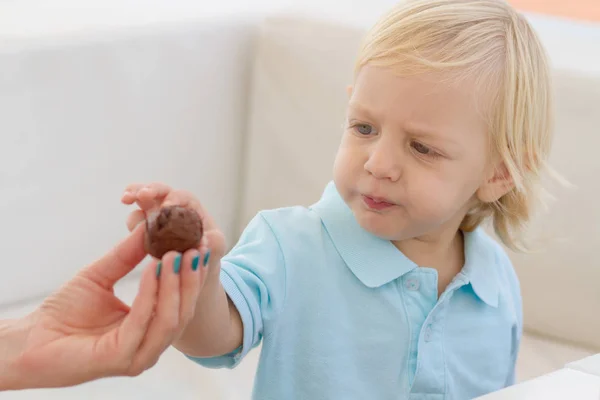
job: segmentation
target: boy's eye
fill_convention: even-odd
[[[435,151],[423,144],[418,142],[413,142],[411,145],[416,152],[422,155],[428,156],[431,157],[435,157],[439,155],[435,152]]]
[[[357,124],[355,127],[356,131],[362,135],[369,135],[373,133],[373,129],[370,125],[364,124]]]
[[[430,151],[430,149],[426,146],[420,143],[416,142],[413,143],[413,148],[418,152],[422,154],[427,155]]]

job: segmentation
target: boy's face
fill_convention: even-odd
[[[440,83],[439,76],[399,77],[390,70],[369,66],[362,69],[351,92],[345,131],[337,156],[334,169],[334,180],[340,193],[363,228],[378,236],[395,241],[434,235],[449,229],[457,229],[466,213],[476,199],[489,194],[490,170],[488,137],[485,123],[476,106],[475,88],[465,85],[454,87]]]

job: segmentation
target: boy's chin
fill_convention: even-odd
[[[358,223],[363,229],[373,235],[385,240],[396,241],[407,239],[411,237],[408,229],[402,229],[402,221],[389,222],[391,218],[386,218],[381,215],[377,215],[358,213],[363,215],[358,215],[355,212],[355,216]]]

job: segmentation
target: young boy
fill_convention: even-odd
[[[513,250],[522,248],[519,236],[532,213],[539,180],[548,156],[551,140],[551,105],[549,75],[545,52],[527,22],[502,0],[405,0],[379,21],[367,35],[358,57],[354,83],[349,92],[347,124],[335,163],[333,180],[313,207],[292,207],[260,212],[250,223],[233,249],[224,257],[224,238],[195,197],[160,184],[129,186],[122,201],[141,204],[128,223],[134,227],[146,210],[172,202],[197,208],[207,224],[208,267],[180,273],[164,266],[181,255],[169,254],[162,263],[160,291],[172,290],[186,308],[176,326],[179,332],[173,345],[201,366],[233,368],[262,340],[262,351],[255,382],[254,399],[470,399],[505,387],[515,382],[515,364],[523,328],[519,282],[504,250],[483,231],[480,225],[489,216],[501,241]]]

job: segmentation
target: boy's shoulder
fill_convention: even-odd
[[[501,245],[499,241],[495,239],[490,236],[488,236],[492,246],[494,250],[494,252],[500,272],[504,274],[508,280],[514,283],[518,284],[518,278],[512,261],[510,257],[507,249]]]
[[[319,216],[308,207],[300,206],[289,206],[259,211],[255,218],[259,217],[269,225],[275,235],[279,237],[282,236],[286,237],[291,236],[295,236],[301,234],[313,233],[321,229],[321,220]]]
[[[504,278],[514,282],[518,283],[518,279],[511,259],[506,249],[490,234],[481,227],[477,228],[478,232],[478,241],[479,251],[483,251],[488,253],[490,257],[489,258],[494,260],[495,269],[501,279]]]
[[[488,252],[489,259],[494,261],[494,270],[501,294],[503,293],[505,298],[513,303],[516,313],[520,315],[521,301],[521,292],[519,279],[508,251],[500,242],[493,237],[482,228],[478,228],[479,232],[479,239],[478,243],[480,247],[480,251]]]

